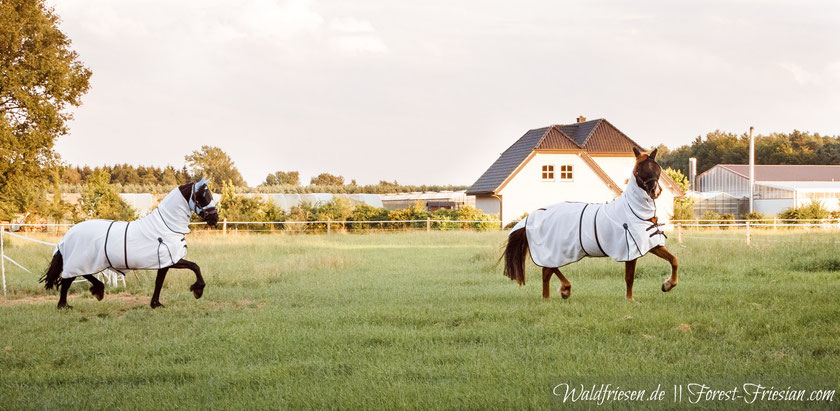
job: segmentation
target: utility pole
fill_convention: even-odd
[[[754,185],[755,151],[755,145],[753,133],[754,131],[754,127],[750,125],[749,134],[749,212],[753,214],[754,208]]]

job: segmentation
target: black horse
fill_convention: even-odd
[[[169,268],[184,268],[194,271],[197,281],[189,287],[196,299],[201,298],[205,285],[199,265],[184,258],[187,248],[185,235],[189,232],[189,224],[192,214],[196,214],[211,227],[218,223],[218,213],[206,180],[197,182],[182,185],[170,192],[150,214],[134,221],[88,220],[75,225],[66,233],[57,246],[49,268],[40,279],[48,290],[61,287],[58,308],[71,308],[67,303],[67,293],[76,276],[82,276],[92,284],[90,291],[100,301],[104,296],[104,284],[93,275],[106,269],[112,269],[124,274],[123,270],[136,269],[156,269],[157,273],[154,292],[150,304],[152,308],[162,307],[159,298],[164,280]]]

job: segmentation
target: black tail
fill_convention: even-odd
[[[526,234],[526,230],[524,227],[510,233],[504,253],[502,257],[505,261],[504,270],[504,274],[512,280],[516,280],[519,285],[525,285],[525,274],[524,270],[526,258],[528,253],[529,247]]]
[[[61,275],[63,268],[63,257],[60,251],[56,250],[49,267],[44,275],[39,280],[39,282],[44,282],[46,290],[54,289],[58,289],[61,281]]]

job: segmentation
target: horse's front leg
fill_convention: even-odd
[[[170,267],[175,268],[184,268],[189,269],[195,273],[196,277],[196,282],[191,285],[189,289],[193,292],[195,298],[198,299],[202,297],[205,286],[206,285],[201,274],[200,267],[196,263],[183,259],[181,259],[175,264]]]
[[[662,287],[662,291],[666,292],[677,286],[678,280],[678,266],[677,259],[663,246],[658,246],[650,250],[653,254],[669,262],[670,266],[671,264],[672,272],[670,278],[663,283]]]
[[[158,270],[155,282],[155,288],[151,300],[150,305],[152,309],[160,307],[164,307],[159,300],[161,291],[165,278],[167,271],[170,269],[168,268],[162,268]]]
[[[632,302],[634,301],[632,292],[635,276],[635,271],[637,259],[630,261],[625,261],[625,271],[626,293],[626,300]]]

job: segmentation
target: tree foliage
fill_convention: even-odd
[[[81,105],[81,97],[89,88],[90,70],[86,68],[72,49],[70,39],[58,29],[59,17],[41,0],[5,0],[0,3],[0,156],[3,160],[0,164],[0,218],[8,218],[10,214],[23,212],[45,195],[51,167],[55,165],[58,156],[53,150],[55,139],[67,133],[67,123],[72,117],[67,107]]]
[[[755,136],[755,164],[817,164],[840,165],[840,136],[822,136],[818,134],[795,130],[790,133],[776,133]],[[662,166],[679,170],[684,174],[688,175],[688,158],[697,157],[698,175],[718,164],[744,164],[748,163],[749,138],[747,133],[739,135],[718,130],[707,134],[704,138],[699,136],[690,144],[671,150],[664,146],[660,146],[658,160]]]
[[[263,184],[261,185],[267,186],[284,185],[299,186],[300,184],[299,171],[290,171],[286,172],[282,171],[277,171],[277,172],[268,174]]]
[[[110,175],[103,170],[99,170],[89,177],[87,184],[81,194],[78,205],[78,211],[75,220],[80,221],[93,218],[128,221],[138,218],[135,210],[120,197],[114,185],[110,184]]]
[[[184,157],[192,175],[196,179],[206,177],[218,183],[229,181],[235,186],[246,186],[245,181],[236,167],[230,156],[218,147],[205,145],[199,150],[195,151]]]
[[[326,172],[320,174],[316,177],[312,177],[310,183],[311,185],[322,186],[340,186],[344,184],[344,177],[331,174]]]

